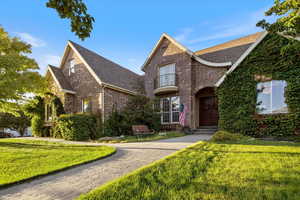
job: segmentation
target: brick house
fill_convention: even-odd
[[[140,92],[139,88],[144,88],[146,95],[151,98],[160,97],[161,121],[164,126],[174,129],[180,127],[179,122],[179,108],[182,103],[186,109],[186,116],[185,125],[193,129],[203,126],[217,126],[219,118],[218,105],[215,89],[222,84],[227,74],[234,70],[265,37],[267,32],[260,32],[211,47],[194,52],[185,47],[167,34],[162,35],[142,66],[143,76],[134,73],[73,42],[68,41],[63,58],[59,67],[49,66],[46,77],[49,79],[51,89],[62,101],[65,107],[66,112],[71,113],[92,111],[93,113],[100,112],[106,117],[108,116],[114,106],[120,109],[124,106],[130,96]]]
[[[203,126],[218,126],[218,105],[215,90],[215,85],[231,67],[259,38],[264,33],[257,33],[251,35],[198,51],[193,52],[182,45],[166,34],[163,34],[157,43],[142,67],[142,69],[145,73],[145,88],[147,96],[153,97],[155,96],[161,98],[162,124],[175,128],[179,126],[179,105],[182,104],[187,108],[185,125],[193,129]]]
[[[138,75],[133,72],[73,42],[69,41],[67,44],[59,67],[49,65],[46,74],[46,78],[49,84],[50,90],[52,93],[59,97],[63,104],[66,112],[67,113],[91,112],[95,114],[100,113],[106,118],[115,106],[116,109],[121,109],[126,103],[131,95],[135,95],[139,90],[138,86],[142,85],[143,76]],[[46,113],[46,120],[50,120],[48,115]]]

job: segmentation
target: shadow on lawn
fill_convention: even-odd
[[[262,150],[260,151],[250,151],[252,150],[244,151],[240,151],[230,150],[226,151],[222,150],[215,150],[207,149],[209,150],[203,149],[200,151],[213,152],[220,153],[224,153],[241,154],[282,154],[292,156],[300,156],[300,152],[279,152],[273,151],[275,152],[269,151],[270,152]]]
[[[239,141],[235,142],[231,141],[219,142],[215,142],[209,141],[209,143],[217,144],[232,145],[245,145],[266,146],[285,146],[296,147],[300,147],[300,143],[289,142],[271,141],[254,140],[252,141]]]
[[[180,188],[178,192],[183,191],[187,188],[194,188],[194,191],[197,191],[198,195],[196,193],[195,196],[198,200],[208,196],[214,199],[244,199],[242,200],[263,199],[270,200],[276,199],[280,200],[285,199],[291,199],[298,200],[300,193],[299,189],[297,185],[281,184],[273,184],[271,188],[269,183],[265,181],[253,183],[255,182],[254,180],[252,184],[250,181],[247,186],[238,184],[234,185],[226,184],[227,183],[222,184],[218,184],[199,182],[194,182],[191,184],[187,184],[186,188]],[[268,181],[272,183],[272,180]]]

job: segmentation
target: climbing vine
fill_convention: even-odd
[[[46,108],[47,106],[51,108],[51,116],[52,120],[56,119],[56,118],[65,113],[62,103],[58,97],[50,93],[46,93],[45,95],[41,96],[37,96],[32,100],[24,106],[25,113],[31,118],[31,124],[33,135],[41,137],[44,136],[50,136],[50,129],[49,127],[45,127],[45,120],[46,112],[45,114]]]
[[[268,34],[264,39],[247,57],[240,65],[237,69],[228,75],[222,85],[217,89],[217,93],[219,102],[219,128],[232,132],[240,133],[253,136],[283,136],[299,134],[300,124],[300,49],[296,49],[285,51],[282,47],[292,43],[299,43],[299,41],[288,39],[282,36],[275,34]],[[288,83],[285,92],[285,96],[289,111],[289,114],[263,115],[256,114],[257,98],[257,83],[261,81],[255,79],[256,76],[270,77],[274,80],[284,80]]]
[[[45,97],[46,100],[45,101],[46,105],[50,106],[52,111],[52,113],[51,114],[53,118],[56,118],[63,114],[65,114],[65,111],[63,105],[61,101],[57,96],[52,94],[53,93],[47,93]]]

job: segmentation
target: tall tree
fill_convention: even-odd
[[[282,33],[290,36],[295,37],[300,35],[300,1],[298,0],[274,0],[274,5],[268,10],[265,13],[266,16],[271,16],[273,15],[278,16],[277,20],[273,23],[269,23],[264,19],[258,22],[257,25],[265,29],[270,32],[277,33]]]
[[[45,86],[45,82],[44,79],[37,71],[39,68],[36,62],[32,59],[26,56],[31,53],[31,45],[27,44],[23,42],[19,39],[15,37],[10,37],[6,31],[0,26],[0,90],[0,112],[8,112],[18,114],[19,106],[26,98],[27,93],[39,93],[43,91]]]
[[[91,15],[87,13],[87,9],[86,5],[81,1],[83,0],[49,0],[46,4],[47,7],[55,9],[58,13],[61,18],[63,18],[70,19],[71,23],[71,29],[79,38],[83,40],[88,37],[89,37],[91,32],[93,28],[93,23],[95,20]]]

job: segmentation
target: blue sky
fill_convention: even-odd
[[[84,41],[79,40],[70,30],[69,21],[60,19],[55,10],[45,7],[46,0],[10,0],[2,2],[0,16],[0,23],[10,35],[19,37],[32,44],[32,57],[36,59],[40,66],[40,72],[44,75],[47,64],[58,65],[59,61],[62,56],[67,40],[71,40],[80,44],[119,64],[132,70],[137,73],[141,73],[140,68],[149,53],[163,32],[167,33],[192,50],[198,50],[207,47],[249,34],[253,33],[261,30],[255,26],[256,22],[264,17],[264,12],[273,4],[273,0],[225,0],[204,1],[194,0],[166,0],[162,1],[154,0],[150,1],[134,0],[123,1],[119,0],[85,0],[89,12],[95,19],[94,29],[90,37]]]

